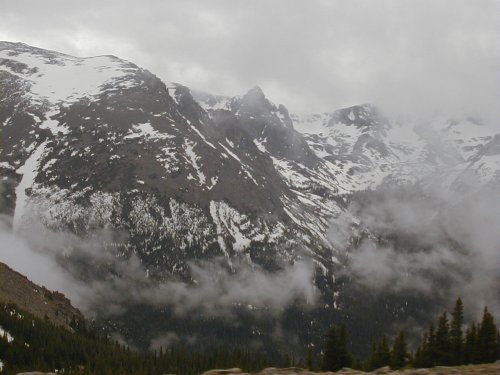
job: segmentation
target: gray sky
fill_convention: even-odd
[[[296,0],[170,0],[132,1],[2,0],[1,9],[0,40],[19,41],[80,56],[111,54],[128,59],[150,70],[165,80],[180,82],[191,87],[228,95],[241,94],[254,85],[260,85],[273,102],[285,104],[291,111],[327,111],[345,106],[367,102],[378,104],[387,110],[403,112],[407,110],[423,114],[437,109],[452,114],[466,113],[485,116],[498,122],[500,106],[500,0]]]

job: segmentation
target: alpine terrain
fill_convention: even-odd
[[[283,329],[295,331],[300,341],[307,341],[308,331],[316,329],[312,321],[325,322],[332,316],[355,316],[366,312],[353,301],[353,293],[372,296],[351,286],[352,278],[344,274],[358,237],[383,238],[366,226],[352,206],[356,200],[388,187],[417,186],[423,193],[436,190],[448,192],[466,191],[474,180],[474,190],[500,186],[500,135],[474,118],[450,118],[440,114],[424,119],[393,119],[369,103],[318,114],[291,114],[283,104],[275,105],[258,86],[237,97],[223,97],[190,89],[180,84],[163,81],[152,73],[116,56],[76,57],[19,43],[0,42],[0,164],[2,213],[11,217],[12,229],[21,235],[38,226],[88,241],[104,231],[108,234],[101,243],[103,253],[111,252],[116,259],[136,258],[148,281],[200,284],[193,271],[193,262],[217,261],[231,274],[238,274],[240,268],[256,269],[268,275],[304,261],[312,266],[317,302],[305,300],[305,307],[298,302],[285,312]],[[96,316],[107,330],[119,333],[145,348],[159,331],[202,332],[236,338],[238,328],[225,329],[214,313],[203,316],[214,325],[202,328],[185,316],[179,316],[160,305],[134,304],[131,292],[130,308]],[[373,313],[374,321],[386,313],[403,318],[424,309],[425,303],[418,296],[402,297],[390,294]],[[57,259],[78,277],[89,282],[112,269],[109,258],[98,266],[70,251]],[[244,320],[254,311],[266,310],[266,305],[233,304]],[[340,244],[341,228],[346,221],[352,224],[352,238],[347,247]],[[251,337],[259,337],[259,322],[243,333]],[[309,316],[297,322],[296,316]]]

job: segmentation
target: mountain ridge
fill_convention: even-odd
[[[319,309],[326,314],[340,314],[350,296],[343,296],[347,279],[343,275],[354,245],[339,246],[340,227],[344,220],[350,224],[355,243],[366,235],[350,205],[357,194],[390,186],[417,186],[445,192],[470,188],[470,179],[480,181],[479,186],[498,185],[500,178],[498,134],[469,119],[451,120],[443,116],[420,121],[399,122],[386,116],[376,107],[366,104],[305,116],[290,114],[284,105],[273,104],[257,86],[242,96],[224,97],[198,92],[180,84],[164,82],[152,73],[124,60],[108,55],[92,58],[80,58],[19,44],[0,43],[0,121],[1,127],[0,170],[3,202],[0,212],[13,217],[13,230],[20,235],[39,224],[53,231],[74,235],[85,243],[103,229],[114,233],[102,243],[104,254],[111,254],[117,259],[136,259],[152,280],[181,280],[195,284],[191,267],[193,261],[224,261],[230,272],[237,273],[237,263],[274,273],[304,259],[311,259],[314,269],[314,282],[321,294]],[[85,263],[78,251],[63,252],[62,261],[87,267],[81,274],[106,273],[109,259],[97,266]]]
[[[61,326],[71,330],[70,324],[72,320],[83,319],[83,316],[79,310],[71,305],[70,300],[66,298],[63,294],[57,291],[50,291],[33,283],[25,276],[13,270],[4,263],[0,262],[0,302],[4,304],[15,304],[20,308],[31,313],[41,319],[46,318],[56,325]]]

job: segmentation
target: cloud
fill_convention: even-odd
[[[2,244],[2,249],[0,252],[0,261],[22,274],[28,276],[30,280],[40,285],[46,286],[49,289],[62,291],[66,294],[71,295],[73,291],[67,288],[68,275],[53,259],[31,249],[29,243],[12,232],[10,228],[10,223],[11,219],[3,215],[0,215],[0,241]]]
[[[292,111],[328,111],[344,106],[368,102],[380,105],[388,112],[411,112],[422,113],[440,111],[450,115],[468,114],[495,121],[499,119],[498,99],[500,95],[500,3],[495,0],[476,2],[464,0],[431,1],[413,0],[385,0],[325,1],[291,2],[286,0],[241,2],[226,0],[210,1],[151,0],[147,5],[127,0],[83,3],[54,0],[40,6],[34,1],[20,0],[3,3],[0,39],[20,41],[77,55],[113,54],[130,60],[152,71],[165,80],[180,82],[194,88],[230,95],[240,94],[256,84],[260,85],[273,101],[287,105]]]
[[[195,281],[195,286],[181,282],[162,284],[153,294],[162,301],[162,296],[167,296],[175,311],[180,314],[199,309],[215,314],[219,313],[238,304],[242,304],[254,309],[258,309],[273,313],[278,313],[297,299],[312,305],[316,302],[318,293],[313,283],[314,271],[313,265],[309,262],[299,261],[279,271],[271,273],[265,271],[255,265],[249,265],[242,262],[233,262],[234,271],[229,271],[222,258],[219,262],[210,261],[191,264],[192,277]]]
[[[0,241],[6,245],[0,253],[0,260],[37,283],[67,295],[75,305],[90,314],[96,313],[102,316],[120,314],[133,305],[142,304],[158,307],[171,307],[176,314],[210,314],[214,316],[231,316],[235,306],[245,306],[255,313],[278,315],[289,305],[299,300],[313,307],[319,294],[313,282],[314,270],[312,262],[298,261],[272,273],[241,259],[232,259],[230,267],[225,259],[217,259],[190,262],[191,281],[171,280],[162,281],[151,278],[139,259],[133,254],[127,257],[122,257],[106,244],[117,243],[117,239],[125,239],[122,234],[104,230],[91,233],[83,240],[73,234],[60,231],[55,232],[32,223],[29,229],[21,233],[14,233],[9,222],[10,218],[3,216],[0,221]]]
[[[351,204],[350,213],[359,219],[359,226],[349,220],[339,221],[330,234],[335,237],[337,232],[355,233],[362,239],[357,246],[352,246],[352,242],[337,242],[350,250],[349,264],[346,271],[355,283],[376,292],[420,293],[448,303],[461,296],[470,310],[478,315],[486,304],[500,317],[500,310],[496,303],[498,298],[500,277],[498,271],[500,267],[500,234],[495,228],[500,227],[500,193],[496,187],[485,187],[471,191],[454,193],[440,190],[423,190],[415,186],[383,188],[375,192],[365,193],[363,197]]]
[[[168,348],[172,346],[180,341],[180,338],[177,333],[176,333],[172,331],[168,331],[152,339],[150,343],[150,349],[153,350],[157,350],[161,348]],[[195,340],[193,337],[193,341]]]

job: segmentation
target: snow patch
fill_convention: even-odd
[[[15,340],[14,339],[12,335],[7,331],[5,330],[0,326],[0,337],[1,337],[6,339],[8,343],[10,343]]]
[[[241,231],[242,228],[248,228],[249,224],[248,218],[245,215],[241,214],[236,210],[232,208],[224,202],[220,202],[210,201],[210,209],[211,215],[217,228],[218,241],[222,249],[222,246],[226,249],[223,236],[225,232],[234,239],[233,248],[236,251],[241,251],[249,246],[252,241],[244,235]],[[221,245],[221,242],[224,243],[224,245]]]
[[[201,159],[194,151],[194,146],[195,144],[191,142],[186,140],[184,144],[185,154],[186,152],[188,162],[192,165],[195,170],[197,174],[200,185],[205,185],[206,183],[206,178],[205,174],[201,171],[201,168],[197,161]]]
[[[292,115],[292,119],[294,123],[294,128],[301,133],[306,134],[321,134],[327,132],[327,124],[331,117],[331,114],[325,113],[322,114]]]
[[[67,134],[69,133],[69,129],[61,124],[60,124],[58,120],[54,120],[51,118],[59,113],[59,109],[55,108],[54,108],[45,114],[46,118],[39,126],[41,129],[45,129],[50,130],[53,135],[57,135],[59,132],[63,134]]]
[[[229,149],[229,148],[225,146],[221,143],[219,141],[219,145],[223,147],[228,154],[240,163],[242,163],[242,162],[239,157],[230,150]]]
[[[267,139],[265,138],[262,140],[260,140],[254,139],[253,142],[259,150],[259,151],[263,153],[267,153],[267,150],[264,144],[265,143]]]
[[[23,176],[16,189],[16,202],[13,221],[13,230],[17,231],[27,210],[28,202],[28,197],[26,193],[26,189],[31,188],[35,182],[35,180],[39,167],[41,157],[45,150],[47,144],[47,140],[36,147],[29,157],[28,157],[23,165],[17,169],[17,173]]]
[[[14,170],[15,168],[15,167],[11,165],[7,162],[0,162],[0,168],[8,169],[10,170]]]
[[[218,211],[217,202],[211,200],[210,205],[210,213],[213,221],[216,226],[217,236],[219,245],[221,249],[225,252],[226,256],[230,256],[229,255],[226,250],[226,245],[224,241],[224,239],[222,235],[222,227],[221,222],[219,218]]]
[[[133,86],[132,82],[126,79],[138,69],[124,61],[110,56],[101,56],[85,58],[79,58],[66,55],[48,56],[27,52],[19,53],[13,56],[9,55],[11,51],[7,49],[0,52],[0,58],[15,60],[27,65],[30,69],[23,73],[17,73],[5,66],[0,67],[1,69],[26,80],[31,84],[30,93],[33,98],[40,103],[45,99],[54,104],[61,102],[65,104],[77,101],[85,97],[94,97],[106,90],[105,85],[113,82],[112,88],[127,88]],[[33,72],[32,68],[36,68],[36,72]]]
[[[216,149],[216,148],[213,144],[206,140],[205,136],[195,127],[192,125],[189,126],[202,138],[202,139],[205,143],[214,149]]]
[[[132,125],[132,129],[129,132],[123,139],[147,138],[154,139],[170,139],[176,137],[165,133],[161,133],[152,127],[151,123],[141,123]]]

